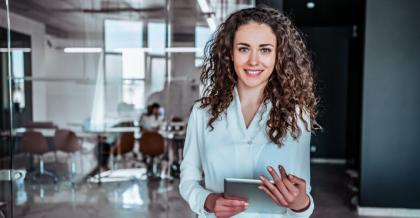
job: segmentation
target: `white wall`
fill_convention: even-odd
[[[90,116],[93,103],[96,75],[98,67],[100,55],[95,53],[91,54],[80,54],[64,53],[62,47],[66,44],[69,46],[77,46],[72,42],[64,40],[55,39],[50,36],[48,38],[52,45],[52,47],[47,46],[45,50],[46,70],[48,78],[54,78],[54,81],[48,81],[46,86],[47,88],[46,96],[48,100],[47,111],[47,115],[48,119],[53,121],[61,127],[68,125],[68,123],[79,123]]]
[[[45,30],[45,25],[22,16],[10,13],[11,30],[26,34],[31,37],[32,56],[32,76],[35,78],[33,82],[33,119],[36,121],[52,121],[60,126],[64,126],[71,122],[80,122],[84,119],[90,116],[93,100],[95,82],[99,58],[99,54],[68,54],[64,53],[62,48],[66,46],[102,46],[97,41],[77,40],[67,40],[59,39],[46,35]],[[7,28],[6,11],[0,9],[0,26]],[[52,46],[47,45],[46,40],[50,42]]]
[[[45,25],[41,23],[37,22],[16,14],[10,13],[10,20],[11,30],[30,35],[31,39],[32,55],[32,77],[43,77],[46,75],[45,66]],[[48,120],[47,113],[47,108],[46,85],[44,82],[34,82],[32,88],[33,86],[33,120]],[[5,10],[0,9],[0,26],[7,28],[7,19]]]

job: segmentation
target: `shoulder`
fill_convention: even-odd
[[[141,121],[145,119],[146,117],[146,116],[143,112],[143,115],[142,113],[139,119],[141,120],[139,121]]]
[[[208,117],[209,113],[208,107],[204,107],[203,109],[201,102],[195,102],[192,107],[191,115],[189,116],[196,116],[198,118],[203,118]]]
[[[146,114],[142,114],[141,117],[141,119],[146,119],[150,117]]]

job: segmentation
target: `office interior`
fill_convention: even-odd
[[[200,79],[201,66],[204,59],[205,45],[219,24],[233,12],[245,8],[264,5],[279,9],[289,16],[303,34],[313,59],[317,94],[320,98],[318,121],[324,129],[311,137],[311,183],[315,206],[312,216],[317,218],[420,217],[420,126],[420,87],[420,1],[412,0],[123,0],[0,0],[0,217],[196,217],[178,192],[179,172],[186,125],[194,101],[198,99],[203,88]],[[140,133],[139,118],[147,111],[147,107],[156,102],[161,105],[159,111],[163,119],[158,138],[146,138]],[[109,152],[109,159],[103,160],[103,144],[113,136],[116,144]],[[145,150],[141,143],[160,144],[157,150]],[[99,167],[104,160],[106,167]]]

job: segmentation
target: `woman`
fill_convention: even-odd
[[[208,45],[209,53],[206,57],[202,72],[201,79],[206,86],[204,95],[194,107],[189,120],[184,151],[184,159],[181,165],[180,193],[194,211],[201,217],[230,217],[236,215],[240,217],[309,217],[313,211],[314,203],[310,194],[309,144],[311,132],[319,128],[315,120],[317,101],[315,95],[310,60],[301,36],[288,18],[276,10],[268,8],[253,8],[241,10],[233,14],[221,25]],[[246,212],[248,205],[247,201],[226,199],[222,196],[224,178],[246,178],[261,179],[263,184],[257,187],[269,196],[277,205],[287,208],[284,214],[251,214]],[[203,173],[205,178],[204,187],[200,184]],[[273,179],[275,184],[270,184],[269,179]]]
[[[154,132],[158,131],[160,127],[163,123],[163,117],[162,117],[160,112],[161,106],[157,103],[153,103],[147,107],[147,112],[140,117],[139,124],[141,132],[147,131],[150,132]]]

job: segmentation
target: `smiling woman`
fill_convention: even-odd
[[[316,119],[317,99],[314,94],[314,85],[312,75],[312,65],[301,36],[288,18],[276,10],[268,8],[250,8],[233,13],[216,31],[214,39],[207,44],[208,54],[204,61],[201,78],[206,88],[203,96],[194,107],[189,120],[184,152],[184,159],[181,165],[180,193],[189,204],[192,210],[202,217],[257,217],[309,217],[313,211],[314,205],[310,192],[309,147],[311,133],[319,128]],[[223,195],[225,178],[260,179],[262,183],[257,187],[269,198],[280,207],[288,208],[282,214],[252,213],[246,211],[250,204],[246,200],[228,199]],[[205,187],[199,185],[204,173]],[[274,183],[269,182],[268,176],[273,179]],[[279,166],[277,171],[271,166]]]
[[[235,34],[233,56],[234,69],[238,77],[238,87],[242,87],[255,88],[260,86],[265,87],[273,71],[275,64],[276,52],[275,54],[276,42],[276,37],[269,26],[265,24],[260,24],[253,22],[240,26]]]

